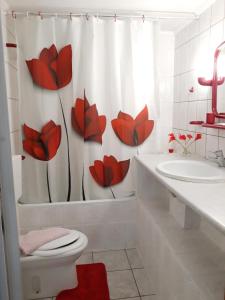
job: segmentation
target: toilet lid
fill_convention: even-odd
[[[80,233],[77,231],[73,230],[72,232],[72,229],[70,233],[66,235],[49,242],[38,248],[40,249],[37,250],[46,251],[55,249],[65,246],[74,242],[80,238]]]
[[[46,244],[41,247],[33,252],[32,251],[31,256],[35,256],[46,257],[58,255],[62,254],[69,251],[73,251],[87,244],[87,239],[85,235],[80,232],[76,231],[72,231],[71,234],[72,238],[64,239],[62,240],[66,241],[66,245],[65,242],[63,246],[61,245],[64,243],[55,240],[53,246],[57,248],[50,249],[46,249],[50,247],[46,247]],[[42,250],[44,246],[45,250]],[[56,240],[63,239],[61,238],[60,238]],[[70,243],[67,242],[70,241]],[[50,243],[49,241],[48,245]],[[74,234],[76,233],[77,235]],[[79,238],[74,238],[77,237]],[[51,243],[50,245],[51,248]]]

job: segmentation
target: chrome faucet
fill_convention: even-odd
[[[210,157],[209,155],[208,159],[215,161],[218,165],[220,167],[225,167],[225,158],[222,150],[216,150],[218,151],[210,152],[211,153],[215,156],[214,157]]]

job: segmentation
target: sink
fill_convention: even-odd
[[[208,163],[207,161],[187,160],[172,160],[168,161],[162,162],[157,165],[156,170],[161,174],[167,177],[173,178],[179,180],[192,182],[205,183],[216,183],[225,182],[225,168],[219,168],[216,164]]]

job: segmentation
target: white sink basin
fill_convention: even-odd
[[[221,168],[216,165],[204,161],[190,160],[173,160],[167,161],[157,164],[156,170],[161,174],[168,177],[180,180],[192,182],[207,183],[214,183],[225,182],[225,168]]]

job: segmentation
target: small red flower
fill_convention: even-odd
[[[170,148],[168,149],[169,153],[173,153],[174,151],[174,149]]]
[[[55,44],[54,44],[49,48],[44,48],[41,52],[38,59],[35,58],[30,60],[26,60],[26,63],[33,80],[35,84],[36,84],[42,88],[50,90],[57,90],[64,87],[71,81],[72,75],[72,49],[70,44],[62,48],[58,54]]]
[[[134,119],[128,114],[121,112],[119,112],[117,119],[115,119],[111,121],[113,129],[115,133],[120,140],[127,145],[132,146],[137,146],[141,144],[148,138],[152,131],[154,126],[154,121],[148,119],[148,109],[146,105],[143,110],[139,113],[135,119]]]
[[[42,129],[40,133],[37,131],[29,127],[25,124],[23,126],[23,130],[25,139],[23,141],[23,147],[24,151],[25,151],[33,157],[39,160],[46,161],[48,161],[52,159],[56,154],[60,144],[61,140],[61,126],[55,124],[52,120],[42,127]]]
[[[175,140],[176,140],[174,133],[170,133],[169,136],[169,143]]]
[[[195,135],[195,141],[200,140],[202,138],[202,134],[198,133]]]
[[[181,140],[186,140],[186,135],[182,134],[182,136],[180,133],[179,138]]]
[[[74,129],[80,136],[84,138],[84,141],[94,141],[102,144],[102,136],[105,130],[106,124],[106,117],[103,115],[98,115],[96,104],[90,105],[86,97],[85,92],[84,93],[84,99],[77,98],[75,104],[76,105],[72,108],[71,115],[71,119],[72,125]]]
[[[190,134],[187,134],[187,137],[189,140],[193,138],[194,137]]]
[[[89,167],[90,172],[92,176],[99,185],[103,187],[107,187],[115,185],[121,182],[125,177],[128,171],[130,163],[130,159],[123,161],[117,161],[117,159],[113,156],[104,156],[103,161],[97,160],[94,161],[94,165]]]

